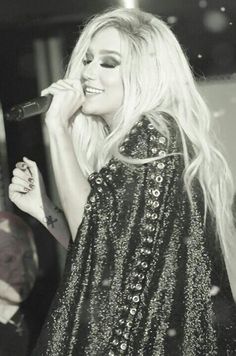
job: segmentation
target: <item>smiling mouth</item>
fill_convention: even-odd
[[[86,95],[93,95],[100,94],[104,92],[104,90],[94,88],[90,87],[85,87],[85,90],[84,91]]]

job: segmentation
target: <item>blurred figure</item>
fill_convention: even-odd
[[[32,232],[30,228],[22,219],[11,213],[7,212],[0,212],[0,356],[23,356],[27,355],[27,350],[29,342],[30,332],[27,325],[24,314],[21,307],[21,303],[27,298],[34,284],[38,269],[38,260]]]

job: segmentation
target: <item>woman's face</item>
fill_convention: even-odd
[[[119,32],[113,28],[107,28],[96,33],[92,39],[88,50],[84,59],[84,66],[81,79],[85,95],[85,101],[82,107],[82,113],[89,115],[97,115],[102,117],[106,121],[108,125],[110,124],[114,115],[121,106],[123,101],[123,96],[124,92],[121,74],[121,40]]]

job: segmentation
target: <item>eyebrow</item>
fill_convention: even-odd
[[[119,52],[112,50],[103,49],[98,52],[101,54],[114,54],[119,56],[120,58],[121,56],[121,54]],[[90,48],[89,50],[88,48],[87,53],[91,53],[92,55],[92,52]]]

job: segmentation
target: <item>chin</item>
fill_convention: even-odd
[[[91,109],[84,107],[82,107],[81,110],[82,114],[90,116],[88,115],[96,115],[95,111],[90,108]]]
[[[23,299],[22,298],[21,292],[16,288],[12,286],[8,283],[2,280],[0,280],[0,298],[10,303],[17,304],[21,303]]]

